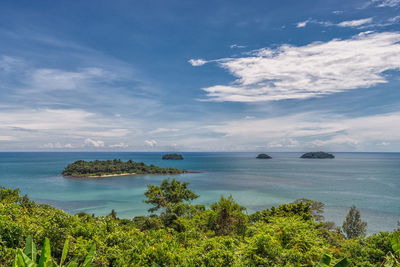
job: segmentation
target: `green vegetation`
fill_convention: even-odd
[[[182,160],[184,159],[182,155],[180,154],[172,153],[174,154],[164,154],[162,157],[163,160]]]
[[[266,154],[262,153],[263,154],[258,154],[256,158],[259,159],[271,159],[272,157]]]
[[[64,265],[65,260],[69,249],[69,240],[67,239],[64,244],[60,261],[58,264],[51,254],[51,248],[49,239],[46,237],[42,247],[42,251],[39,259],[37,263],[37,255],[36,246],[33,241],[32,236],[29,236],[26,241],[26,245],[24,249],[17,249],[16,253],[15,258],[12,264],[13,267],[44,267],[49,266],[60,267],[64,266],[69,267],[90,267],[95,253],[96,246],[94,243],[84,261],[82,265],[78,265],[77,258],[72,259],[69,263]]]
[[[328,222],[319,222],[314,219],[317,210],[321,211],[321,205],[312,205],[311,200],[300,200],[294,203],[273,207],[248,215],[243,207],[236,203],[232,197],[223,197],[208,208],[202,205],[194,205],[190,202],[198,197],[189,187],[187,183],[167,179],[162,182],[160,186],[148,185],[145,202],[150,204],[150,216],[139,216],[132,219],[119,219],[115,210],[108,216],[97,217],[83,213],[72,215],[48,205],[37,204],[25,196],[20,196],[18,189],[0,188],[0,266],[11,266],[13,261],[28,258],[33,261],[37,260],[37,255],[46,255],[40,266],[65,266],[72,261],[85,266],[88,256],[93,266],[338,266],[399,266],[400,248],[399,228],[392,233],[383,232],[366,237],[362,236],[346,239],[342,231]],[[36,248],[32,241],[45,245]],[[44,265],[44,261],[52,261],[51,265]],[[20,264],[15,266],[37,266]]]
[[[303,154],[300,158],[311,159],[332,159],[336,157],[334,155],[329,153],[323,152],[319,151],[321,152],[311,152]]]
[[[355,206],[352,206],[347,215],[342,227],[345,234],[346,234],[347,238],[355,238],[361,236],[365,236],[366,234],[367,223],[362,221],[361,218],[359,210],[357,210]]]
[[[136,162],[129,160],[125,162],[118,159],[110,160],[101,161],[97,160],[93,161],[87,161],[79,160],[67,166],[61,174],[65,176],[76,177],[92,177],[111,176],[115,176],[127,174],[176,174],[185,173],[185,171],[180,169],[172,168],[162,168],[152,165],[147,165],[142,162]]]

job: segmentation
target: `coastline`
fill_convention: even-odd
[[[123,173],[121,174],[108,174],[102,175],[86,176],[77,176],[65,175],[61,175],[68,178],[101,178],[114,177],[135,175],[138,173]]]
[[[120,174],[107,174],[103,175],[85,176],[78,176],[64,175],[60,174],[63,176],[69,178],[106,178],[113,177],[128,176],[139,175],[136,173],[124,173]],[[194,171],[184,171],[183,173],[200,173],[202,172]],[[163,173],[156,173],[158,174],[153,174],[156,175],[163,175]],[[175,174],[171,174],[169,175],[183,174],[181,173],[177,173]]]

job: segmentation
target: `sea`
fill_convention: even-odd
[[[0,186],[18,188],[36,202],[49,204],[72,214],[83,212],[100,216],[108,215],[113,208],[121,219],[148,214],[149,205],[143,202],[147,185],[160,184],[162,180],[169,177],[190,183],[189,188],[201,196],[193,203],[208,205],[218,201],[221,196],[232,196],[241,205],[246,207],[248,214],[281,204],[292,202],[297,199],[305,198],[325,203],[325,221],[333,221],[340,227],[351,206],[355,205],[361,212],[361,219],[368,223],[368,234],[384,231],[391,231],[397,227],[400,219],[400,153],[335,153],[335,159],[300,159],[301,153],[268,153],[273,159],[256,159],[257,153],[250,152],[236,153],[223,153],[187,152],[181,153],[185,160],[161,160],[162,152],[21,152],[0,152]],[[162,167],[174,167],[195,172],[176,175],[140,175],[117,177],[84,179],[63,177],[61,173],[67,165],[77,160],[105,160],[117,158],[123,160],[132,160]]]

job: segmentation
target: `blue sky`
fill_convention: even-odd
[[[0,2],[0,151],[300,151],[317,150],[340,151],[400,151],[400,0],[326,1],[160,1],[5,1]]]

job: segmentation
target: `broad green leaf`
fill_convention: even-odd
[[[51,253],[50,242],[48,238],[45,238],[44,245],[43,243],[42,252],[39,261],[39,267],[47,267],[49,262],[50,262],[51,257]]]
[[[32,236],[29,236],[26,241],[26,244],[23,252],[24,252],[25,255],[29,257],[32,261],[36,262],[37,254],[36,247],[33,241],[33,240]]]
[[[65,241],[63,249],[61,258],[59,266],[60,265],[61,267],[64,262],[67,256],[68,252],[69,245],[69,241],[67,238],[66,241]]]
[[[339,261],[339,262],[334,265],[334,267],[346,267],[350,265],[350,263],[347,258],[343,258],[343,259]]]
[[[329,254],[325,253],[322,257],[322,258],[318,264],[317,263],[316,267],[329,267],[331,260],[331,256]]]
[[[12,267],[19,267],[20,265],[18,263],[18,253],[16,253],[15,256],[14,260],[12,264]]]
[[[77,264],[78,260],[78,256],[75,256],[68,264],[66,267],[78,267],[78,262]]]
[[[22,256],[19,252],[21,250],[18,250],[17,254],[18,262],[18,266],[25,267],[26,267],[26,263],[25,265],[24,260]]]
[[[82,267],[90,267],[93,260],[94,255],[96,248],[96,244],[93,244],[88,254],[85,259],[84,263],[83,263]]]
[[[73,261],[69,262],[69,264],[65,267],[78,267],[78,263],[76,261]]]
[[[23,250],[18,250],[18,255],[20,259],[21,257],[24,263],[24,266],[29,267],[35,267],[37,266],[35,262],[33,262],[31,258],[30,258],[23,252],[21,251]]]
[[[400,253],[400,234],[398,232],[394,232],[396,233],[393,233],[393,236],[391,242],[393,251],[397,253]]]

